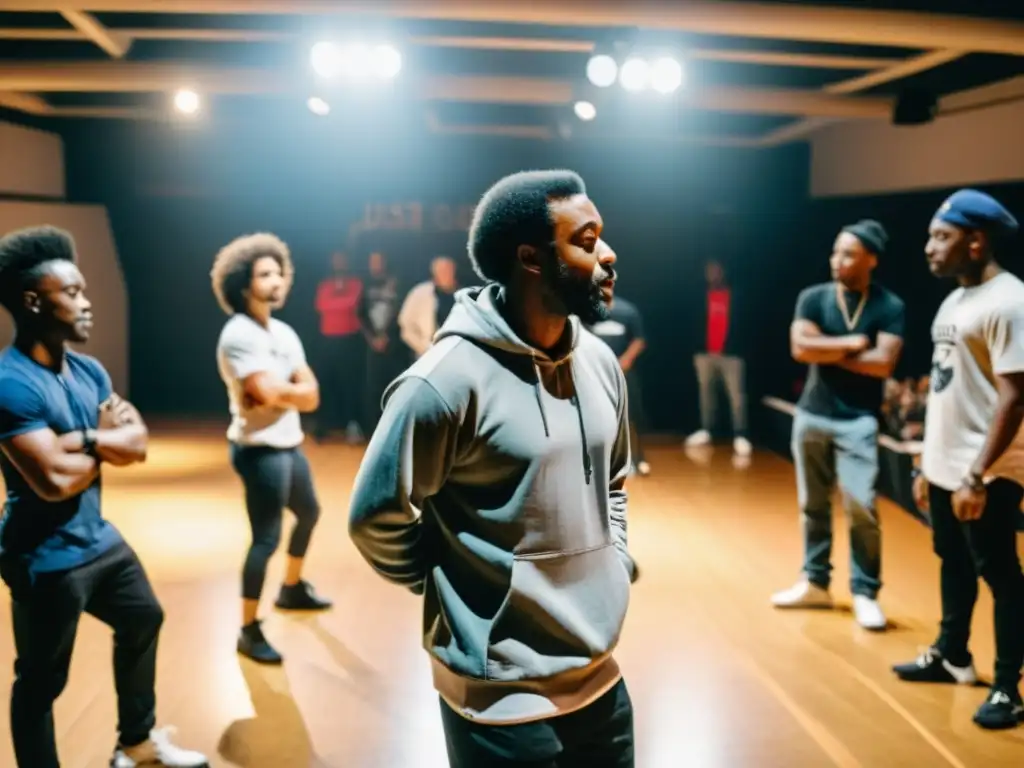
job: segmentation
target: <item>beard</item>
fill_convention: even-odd
[[[549,294],[559,310],[571,315],[576,315],[584,325],[593,325],[610,317],[610,311],[602,292],[601,283],[614,275],[603,268],[593,275],[583,278],[570,272],[567,266],[552,251],[547,262],[548,267],[545,271],[545,281]]]

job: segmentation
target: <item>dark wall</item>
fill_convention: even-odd
[[[710,257],[723,258],[737,283],[749,289],[740,318],[758,333],[765,328],[771,345],[759,344],[751,366],[752,396],[769,388],[779,374],[776,356],[785,353],[785,329],[795,293],[804,281],[799,264],[825,244],[801,243],[799,225],[806,203],[807,156],[803,147],[775,151],[721,150],[658,142],[636,144],[539,142],[474,138],[430,139],[399,124],[371,128],[272,120],[210,127],[85,123],[65,128],[70,196],[108,205],[130,291],[132,396],[147,413],[224,415],[226,398],[214,364],[215,339],[224,320],[212,299],[207,272],[218,248],[240,233],[273,230],[290,244],[297,267],[297,286],[282,316],[309,340],[316,332],[310,297],[332,249],[344,243],[350,223],[360,217],[366,202],[472,203],[499,176],[525,168],[569,167],[581,172],[606,221],[606,237],[619,254],[620,293],[638,303],[645,315],[650,350],[642,360],[647,402],[655,429],[678,431],[695,428],[697,415],[692,355],[700,342],[692,327],[703,308],[703,262]],[[429,259],[442,249],[464,260],[459,275],[475,283],[464,258],[465,233],[393,240],[398,269],[410,281],[426,278]],[[352,256],[363,261],[363,248]]]

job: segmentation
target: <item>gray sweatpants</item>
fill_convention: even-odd
[[[699,388],[699,399],[702,429],[711,432],[714,426],[717,410],[716,382],[719,376],[723,380],[731,408],[731,419],[735,437],[745,436],[747,427],[746,420],[745,365],[744,359],[735,356],[700,353],[694,359]]]

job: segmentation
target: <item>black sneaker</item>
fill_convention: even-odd
[[[932,647],[924,650],[918,658],[912,662],[896,665],[892,668],[895,674],[902,680],[910,682],[955,684],[972,685],[978,682],[977,674],[972,662],[963,667],[957,666],[946,660],[936,648]]]
[[[1024,721],[1024,702],[1019,691],[994,686],[990,691],[989,696],[976,712],[973,719],[976,724],[983,728],[992,730],[1012,728]]]
[[[278,609],[300,611],[323,611],[332,607],[332,602],[317,595],[312,585],[305,581],[301,581],[294,585],[283,585],[275,605]]]
[[[237,652],[259,663],[271,665],[278,665],[282,663],[282,657],[267,640],[262,632],[260,620],[241,628],[237,644]]]

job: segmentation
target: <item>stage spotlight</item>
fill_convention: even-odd
[[[321,41],[312,46],[310,57],[311,66],[317,75],[324,78],[330,78],[336,76],[342,68],[342,53],[334,43],[327,41]]]
[[[176,110],[184,114],[193,115],[199,110],[200,104],[200,100],[198,94],[192,90],[184,89],[177,91],[174,97],[174,105]]]
[[[379,77],[385,79],[391,79],[397,76],[401,70],[402,66],[402,58],[400,52],[392,46],[388,45],[378,45],[373,49],[372,56],[372,63],[375,74]]]
[[[675,91],[683,84],[683,72],[681,64],[671,57],[661,57],[654,61],[650,69],[650,84],[653,90],[665,94]]]
[[[596,116],[596,108],[592,102],[580,100],[576,102],[574,106],[574,110],[577,117],[583,121],[592,121]]]
[[[618,66],[614,58],[608,55],[601,54],[590,57],[586,67],[586,74],[589,81],[594,85],[602,88],[611,86],[615,81],[618,74]]]
[[[630,57],[623,65],[619,73],[619,77],[620,83],[625,90],[634,92],[643,90],[648,86],[650,77],[650,67],[647,61],[641,58],[635,57]]]
[[[310,97],[307,102],[307,106],[312,113],[319,116],[325,116],[329,114],[330,110],[329,104],[324,100],[318,97]]]

